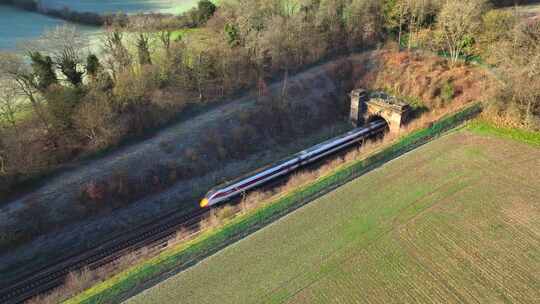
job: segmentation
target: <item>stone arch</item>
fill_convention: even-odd
[[[368,124],[374,121],[379,120],[384,120],[386,123],[388,129],[390,126],[390,124],[387,118],[382,115],[376,114],[378,113],[372,113],[374,114],[370,114],[366,115],[365,122],[367,124]]]
[[[370,119],[375,119],[377,116],[385,120],[390,131],[391,132],[398,132],[402,124],[402,118],[401,113],[397,113],[393,111],[380,106],[379,104],[373,104],[368,102],[366,111],[364,114],[364,118],[365,122],[369,122]]]
[[[351,122],[357,126],[360,126],[369,122],[370,117],[380,117],[386,121],[390,132],[394,133],[398,133],[402,125],[406,120],[410,110],[410,106],[390,96],[383,94],[368,94],[364,89],[356,89],[351,92]]]

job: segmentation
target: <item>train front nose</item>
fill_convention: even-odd
[[[200,207],[203,208],[207,207],[209,204],[209,200],[207,198],[203,198],[205,199],[202,199],[200,203]]]

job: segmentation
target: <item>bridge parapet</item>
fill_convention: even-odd
[[[363,89],[356,89],[351,92],[351,104],[350,121],[356,126],[361,126],[367,123],[375,117],[380,117],[386,120],[388,124],[390,132],[398,133],[401,127],[407,120],[411,109],[409,105],[393,96],[380,92],[373,92],[369,93]]]

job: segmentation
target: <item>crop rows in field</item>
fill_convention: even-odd
[[[440,139],[346,185],[184,272],[131,299],[131,303],[161,302],[172,303],[177,299],[195,303],[360,303],[437,302],[441,303],[494,302],[534,303],[540,299],[540,197],[538,193],[540,182],[536,175],[540,170],[540,149],[511,141],[482,136],[463,131]]]

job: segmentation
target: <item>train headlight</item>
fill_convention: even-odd
[[[203,198],[205,199],[202,199],[200,203],[200,207],[203,208],[207,207],[209,203],[209,200],[207,198]]]

